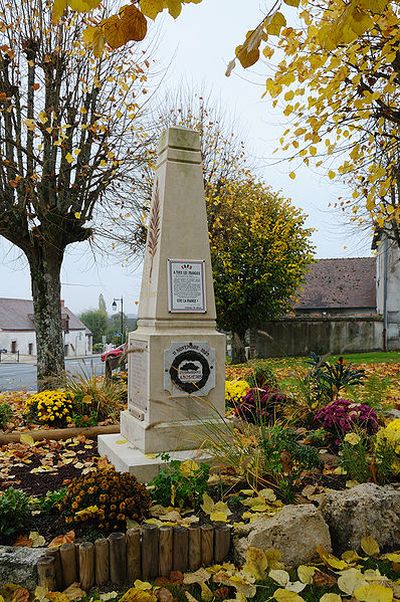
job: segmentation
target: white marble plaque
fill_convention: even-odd
[[[206,313],[205,285],[205,261],[201,260],[182,260],[168,259],[168,294],[169,300],[168,307],[170,313]]]
[[[215,388],[215,349],[210,347],[207,342],[183,341],[178,342],[172,342],[170,347],[164,351],[164,389],[169,391],[174,396],[187,396],[192,395],[203,396],[208,394],[211,389]]]
[[[131,340],[128,353],[132,355],[132,360],[129,365],[130,369],[129,376],[129,410],[138,417],[142,418],[141,414],[147,411],[148,387],[148,365],[149,361],[148,352],[148,346],[147,342],[139,340]]]

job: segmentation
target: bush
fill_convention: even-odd
[[[348,386],[360,385],[366,377],[365,370],[353,368],[343,357],[339,357],[335,362],[323,361],[323,358],[313,353],[312,353],[308,362],[311,366],[310,377],[314,383],[316,393],[319,398],[327,401],[331,401],[338,398],[340,392]]]
[[[267,480],[272,478],[275,482],[281,495],[285,501],[292,501],[294,497],[294,486],[295,482],[300,476],[302,471],[320,467],[321,461],[317,450],[311,446],[300,443],[300,435],[292,429],[282,427],[281,425],[274,425],[273,427],[269,427],[262,429],[262,446],[264,457],[264,463],[265,477]]]
[[[22,491],[11,487],[0,494],[0,537],[8,540],[12,537],[24,531],[29,524],[31,517],[31,513],[28,496]]]
[[[278,389],[278,382],[274,373],[271,367],[267,364],[263,363],[258,363],[254,368],[252,373],[248,379],[249,385],[252,388],[265,388]]]
[[[283,409],[283,405],[286,400],[286,396],[275,389],[268,387],[263,388],[254,388],[249,390],[239,403],[234,407],[234,415],[249,423],[261,425],[271,425],[282,415]]]
[[[103,420],[109,418],[118,419],[120,411],[124,409],[127,396],[127,390],[126,383],[120,380],[116,381],[94,376],[88,378],[81,375],[72,377],[69,377],[65,380],[64,385],[74,403],[74,410],[76,414],[83,416],[93,416],[95,412],[98,420]]]
[[[199,465],[195,461],[189,460],[182,462],[175,460],[170,460],[169,454],[161,454],[161,458],[169,463],[162,467],[159,472],[149,484],[151,487],[151,495],[156,502],[166,506],[190,507],[197,509],[202,501],[203,493],[206,493],[209,474],[209,466],[204,463]]]
[[[104,469],[98,469],[73,481],[68,487],[65,497],[60,505],[67,523],[85,523],[100,528],[119,530],[125,528],[127,519],[139,521],[147,516],[151,501],[145,486],[137,481],[136,477],[128,473],[119,473],[111,466]]]
[[[368,435],[373,435],[378,431],[379,426],[376,412],[372,408],[365,404],[360,404],[344,399],[337,399],[319,410],[315,415],[315,423],[341,440],[345,434],[358,429]],[[335,441],[336,446],[340,441]]]
[[[72,421],[73,405],[73,401],[66,391],[60,389],[56,390],[46,390],[29,397],[26,403],[26,410],[28,418],[34,422],[41,423],[56,427],[64,427]]]
[[[13,410],[11,406],[8,402],[4,401],[5,402],[0,402],[0,429],[4,429],[13,417]]]

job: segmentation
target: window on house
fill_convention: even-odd
[[[17,353],[17,341],[12,341],[11,344],[11,353]]]

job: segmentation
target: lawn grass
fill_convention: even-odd
[[[384,352],[375,351],[377,352],[355,353],[347,354],[343,353],[342,356],[348,361],[355,364],[363,364],[368,363],[373,364],[400,363],[400,351]],[[275,368],[306,367],[309,358],[305,357],[286,357],[282,358],[270,358],[250,360],[247,365],[250,366],[255,366],[258,362],[268,363]],[[323,357],[328,360],[333,361],[341,356],[338,354]]]

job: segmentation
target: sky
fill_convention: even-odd
[[[174,90],[183,85],[197,90],[203,87],[234,117],[238,130],[243,133],[250,154],[255,157],[259,175],[276,190],[280,190],[309,216],[307,225],[315,229],[313,237],[317,257],[350,257],[370,255],[370,238],[365,234],[346,226],[343,215],[328,206],[346,193],[346,189],[341,185],[331,181],[321,172],[308,168],[299,169],[295,181],[287,176],[294,167],[286,162],[279,162],[273,153],[279,144],[279,138],[288,124],[277,108],[273,109],[267,99],[262,99],[263,84],[273,68],[265,63],[258,64],[250,71],[245,71],[238,65],[230,78],[225,77],[226,64],[233,58],[235,47],[242,42],[247,31],[257,25],[271,6],[272,0],[248,0],[244,12],[242,0],[203,0],[201,4],[185,5],[179,18],[175,21],[167,15],[160,19],[156,28],[157,50],[152,56],[158,60],[157,70],[166,69],[161,86],[168,90]],[[62,297],[69,308],[77,314],[86,309],[97,307],[99,294],[103,294],[110,314],[113,300],[123,297],[125,313],[136,313],[141,281],[141,265],[132,261],[124,265],[110,257],[96,257],[86,243],[70,246],[62,268]],[[26,262],[3,238],[0,242],[0,297],[31,298],[29,272]]]

